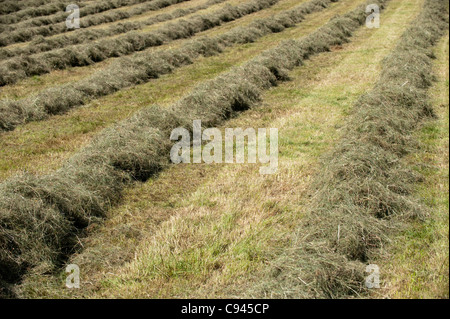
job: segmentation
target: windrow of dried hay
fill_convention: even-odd
[[[64,10],[67,5],[66,0],[52,0],[49,4],[47,0],[33,0],[25,1],[8,0],[2,1],[2,5],[0,8],[0,14],[1,15],[0,23],[15,23],[25,19],[38,16],[47,15],[54,13],[60,10]],[[80,8],[83,4],[83,2],[80,2]]]
[[[68,13],[64,11],[70,2],[65,2],[58,5],[61,8],[55,12],[55,14],[40,16],[29,19],[22,19],[23,21],[12,22],[15,18],[15,14],[10,14],[4,17],[3,20],[9,20],[2,31],[9,32],[26,28],[32,28],[37,27],[57,24],[65,21],[68,15]],[[147,5],[151,2],[155,2],[155,0],[113,0],[111,1],[96,1],[93,3],[75,3],[80,9],[80,17],[85,17],[120,8],[144,3],[144,5],[135,7],[137,14],[142,10]],[[41,10],[46,6],[40,8],[38,7],[29,8],[27,11],[31,12]],[[46,5],[51,7],[51,4]],[[23,11],[20,11],[19,14]]]
[[[252,296],[287,298],[343,298],[362,295],[367,292],[365,286],[365,267],[385,243],[389,241],[388,236],[412,218],[421,218],[426,216],[418,203],[409,197],[414,184],[421,177],[402,165],[401,158],[419,146],[411,135],[422,119],[433,114],[428,101],[427,90],[432,84],[432,47],[448,28],[448,2],[444,0],[427,0],[421,13],[403,35],[393,52],[383,60],[382,73],[373,90],[359,99],[345,128],[343,137],[331,153],[326,156],[312,192],[313,203],[304,220],[300,221],[293,248],[282,255],[265,279],[258,278],[257,288],[252,292]]]
[[[242,111],[257,105],[261,92],[287,79],[286,71],[302,64],[304,60],[315,54],[329,50],[333,46],[347,42],[353,30],[365,23],[365,4],[350,13],[333,19],[313,33],[297,41],[293,40],[284,42],[276,48],[268,50],[245,64],[200,85],[188,95],[167,108],[156,106],[147,107],[128,119],[101,132],[90,145],[79,152],[53,174],[42,176],[25,175],[11,178],[0,185],[0,280],[7,283],[18,281],[27,270],[37,266],[43,271],[60,262],[60,257],[70,252],[79,230],[94,220],[102,218],[109,207],[119,200],[124,187],[136,180],[145,180],[169,164],[171,142],[169,138],[171,130],[181,126],[192,130],[192,121],[199,118],[205,127],[214,126]],[[386,0],[371,0],[383,7]],[[285,15],[282,21],[289,21],[289,16]]]
[[[115,24],[103,29],[81,29],[76,32],[69,33],[65,33],[59,36],[46,38],[42,36],[36,36],[31,43],[25,46],[19,46],[12,48],[0,48],[0,59],[5,59],[20,55],[24,56],[66,47],[66,46],[84,43],[107,37],[128,32],[134,30],[138,30],[151,25],[158,23],[176,19],[208,8],[213,5],[227,1],[228,0],[209,0],[203,4],[188,8],[175,10],[171,13],[162,13],[139,22],[130,22]],[[184,1],[191,1],[189,0],[181,0]]]
[[[150,11],[154,11],[182,1],[182,0],[113,0],[109,1],[96,2],[81,8],[80,9],[80,28],[86,28],[92,26],[124,19]],[[49,36],[75,30],[68,30],[65,21],[69,14],[63,11],[55,15],[33,19],[13,25],[4,26],[0,38],[0,47],[15,43],[28,41],[39,35],[44,36]],[[149,2],[139,6],[126,10],[114,11],[108,12],[109,10],[143,2]]]
[[[268,8],[280,0],[253,0],[236,6],[227,5],[211,13],[193,16],[185,20],[169,23],[155,30],[143,32],[129,32],[120,36],[101,40],[91,43],[68,46],[60,49],[28,56],[16,57],[5,61],[0,64],[0,85],[12,84],[19,80],[30,76],[44,74],[56,69],[65,69],[69,67],[89,65],[113,57],[117,57],[131,54],[136,51],[141,51],[151,47],[158,46],[174,40],[188,38],[198,33],[220,25],[225,22],[233,21],[247,15]]]
[[[261,37],[272,32],[279,32],[287,28],[294,26],[303,20],[305,15],[322,10],[332,2],[336,2],[339,0],[312,0],[268,18],[257,20],[244,27],[236,27],[220,35],[213,37],[203,37],[195,39],[183,45],[179,48],[155,52],[144,51],[114,62],[107,68],[97,72],[85,79],[45,90],[37,94],[21,100],[0,100],[0,130],[12,130],[18,125],[30,121],[43,119],[53,114],[62,113],[72,108],[83,104],[92,99],[111,94],[123,88],[146,82],[161,75],[172,72],[175,68],[192,63],[200,56],[212,56],[220,53],[227,47],[239,44],[252,42]],[[249,9],[245,12],[250,12],[253,7],[249,2]],[[262,6],[264,2],[254,0]],[[229,15],[226,19],[232,19],[234,15]],[[271,5],[269,1],[264,5]]]

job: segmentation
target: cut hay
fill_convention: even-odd
[[[324,158],[322,168],[316,179],[311,195],[314,199],[305,217],[298,226],[293,246],[288,253],[282,254],[264,279],[258,278],[257,288],[251,292],[251,296],[279,298],[334,298],[359,297],[367,293],[364,283],[366,267],[384,244],[389,243],[389,236],[409,220],[426,217],[420,205],[410,197],[414,183],[422,178],[403,165],[401,160],[404,155],[417,149],[418,143],[411,137],[422,119],[432,114],[426,91],[432,85],[432,47],[448,28],[448,1],[427,0],[421,13],[405,33],[392,53],[383,60],[380,79],[371,92],[361,97],[354,107],[354,111],[347,123],[341,140],[331,153]]]
[[[52,114],[62,113],[70,109],[84,104],[93,99],[110,94],[127,87],[146,82],[161,75],[169,73],[179,67],[193,63],[194,59],[200,56],[210,56],[219,54],[227,47],[239,44],[252,42],[265,35],[285,28],[292,27],[301,22],[307,14],[320,11],[336,0],[312,0],[268,18],[256,20],[245,27],[236,27],[220,35],[213,37],[202,37],[191,41],[183,45],[178,49],[167,50],[158,52],[140,52],[129,57],[120,59],[104,69],[83,80],[45,90],[40,93],[18,101],[0,100],[0,130],[12,130],[18,125],[31,121],[41,120]],[[223,19],[231,19],[224,16]]]
[[[151,47],[162,45],[174,40],[188,38],[198,33],[218,26],[225,22],[229,22],[270,7],[280,0],[253,0],[236,6],[227,5],[211,13],[192,16],[186,20],[182,19],[174,23],[169,23],[156,30],[143,32],[132,31],[117,37],[105,39],[91,43],[68,46],[64,48],[27,56],[16,57],[0,63],[0,85],[12,84],[26,77],[48,73],[56,69],[65,69],[71,67],[87,66],[112,57],[117,57],[131,54],[136,51],[141,51]],[[182,0],[171,0],[177,2]]]
[[[37,7],[35,5],[31,5],[25,10],[2,17],[0,17],[0,22],[5,24],[3,32],[9,32],[26,28],[30,28],[49,25],[52,24],[57,24],[66,20],[68,13],[64,11],[69,3],[60,1],[58,0],[57,2],[49,3],[43,6]],[[85,17],[89,17],[92,15],[103,13],[115,9],[121,8],[127,6],[131,6],[144,3],[144,6],[136,6],[134,9],[139,14],[146,11],[141,11],[143,7],[151,2],[155,2],[155,0],[115,0],[111,1],[99,1],[91,4],[82,2],[76,5],[80,8],[80,16]],[[47,12],[54,12],[46,14],[43,16],[39,13],[44,13],[47,9]],[[37,15],[34,17],[31,15]]]
[[[59,10],[64,10],[65,6],[64,5],[65,1],[61,0],[54,0],[50,3],[45,0],[35,0],[23,1],[8,0],[2,1],[2,5],[0,8],[0,14],[2,15],[0,18],[0,23],[5,24],[17,23],[23,19],[25,19],[38,16],[47,15],[57,12]],[[84,5],[81,2],[80,6]]]
[[[312,55],[329,50],[332,46],[348,41],[352,32],[365,22],[364,6],[359,6],[355,11],[334,19],[305,38],[284,42],[277,47],[267,51],[245,64],[200,85],[188,95],[169,107],[150,106],[140,111],[130,118],[100,133],[91,144],[75,155],[53,174],[42,176],[20,176],[8,179],[0,188],[0,223],[0,280],[4,282],[17,281],[30,267],[55,264],[65,255],[80,228],[95,219],[102,218],[107,210],[120,199],[123,188],[136,180],[145,180],[169,164],[171,143],[169,138],[171,130],[181,126],[191,130],[193,119],[201,119],[204,127],[216,125],[238,113],[257,105],[261,92],[275,85],[285,78],[284,74]],[[48,219],[50,223],[35,223],[38,218]],[[323,1],[312,1],[313,5],[327,2]],[[386,1],[378,0],[380,6]]]
[[[80,7],[80,17],[84,17],[80,21],[80,28],[86,28],[97,25],[121,20],[150,11],[154,11],[183,1],[185,0],[111,0],[98,2]],[[0,46],[4,46],[12,44],[31,40],[36,36],[49,36],[72,31],[67,29],[65,21],[68,15],[64,10],[54,15],[25,21],[16,24],[4,26],[0,38]],[[126,10],[114,11],[109,12],[109,10],[140,3],[144,3],[143,5]]]
[[[5,59],[17,56],[27,56],[33,54],[49,51],[72,45],[95,41],[95,40],[129,32],[133,30],[139,30],[143,28],[154,24],[168,21],[183,17],[208,8],[213,5],[227,1],[228,0],[209,0],[203,4],[183,9],[176,9],[170,13],[164,13],[153,16],[144,21],[120,23],[112,25],[104,29],[89,29],[91,28],[77,30],[76,32],[65,33],[59,36],[46,38],[42,36],[36,36],[29,45],[10,48],[0,48],[0,59]],[[92,56],[92,60],[97,62],[96,58]],[[182,0],[186,2],[191,0]]]

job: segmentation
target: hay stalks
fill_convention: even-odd
[[[65,6],[60,4],[66,2],[63,0],[54,0],[49,3],[45,0],[35,0],[23,1],[8,0],[2,1],[2,5],[0,8],[0,14],[1,16],[0,23],[6,24],[18,22],[21,19],[25,19],[31,17],[51,14],[59,10],[63,10],[67,4]],[[84,4],[81,2],[80,6]]]
[[[168,108],[153,105],[142,110],[130,118],[112,127],[106,129],[88,146],[83,149],[54,173],[42,176],[26,175],[11,178],[0,185],[0,281],[12,283],[17,282],[29,268],[39,266],[43,269],[59,264],[63,255],[69,253],[78,231],[91,222],[103,217],[108,208],[119,200],[124,187],[136,180],[145,180],[168,165],[171,144],[169,136],[172,129],[182,126],[191,129],[193,119],[201,119],[204,127],[217,125],[233,115],[257,105],[261,92],[286,79],[286,72],[299,65],[311,56],[329,50],[332,46],[344,43],[351,37],[352,32],[365,23],[365,6],[363,5],[346,15],[334,18],[324,26],[302,39],[283,42],[278,47],[268,50],[245,64],[200,85],[189,94]],[[382,8],[386,0],[376,0]],[[315,5],[326,1],[314,1]],[[282,21],[287,21],[288,16],[284,16]]]
[[[196,15],[185,20],[180,20],[175,23],[169,23],[156,30],[144,32],[129,32],[117,37],[104,39],[93,43],[74,45],[51,51],[27,56],[13,58],[0,63],[0,85],[12,84],[26,77],[48,73],[56,69],[65,69],[70,67],[90,65],[112,57],[117,57],[131,54],[136,51],[141,51],[151,47],[162,45],[174,40],[188,38],[198,33],[218,26],[225,22],[233,21],[247,15],[267,8],[277,3],[279,0],[254,0],[235,6],[227,5],[208,14]],[[164,5],[166,0],[161,0]],[[183,0],[171,0],[178,2]]]
[[[258,286],[255,295],[285,298],[343,298],[353,296],[363,296],[367,291],[365,287],[365,267],[382,246],[389,241],[389,236],[409,220],[426,217],[426,213],[409,195],[420,176],[403,166],[401,160],[404,155],[417,149],[418,143],[413,139],[412,134],[422,119],[433,114],[427,95],[427,89],[432,85],[432,47],[448,28],[448,1],[427,0],[421,13],[403,35],[393,52],[383,60],[381,77],[372,91],[361,97],[354,107],[354,111],[347,123],[341,140],[331,153],[324,158],[322,167],[313,188],[312,195],[314,199],[305,219],[299,224],[295,242],[291,250],[280,257],[275,264],[276,272],[271,271],[265,283]]]
[[[206,9],[212,5],[228,1],[226,0],[209,0],[203,4],[184,9],[177,9],[170,13],[165,13],[159,14],[141,22],[129,22],[112,25],[105,29],[82,29],[69,33],[65,33],[59,36],[46,38],[42,36],[36,36],[31,43],[25,46],[20,46],[9,49],[5,48],[0,48],[0,59],[4,59],[11,58],[15,56],[27,56],[33,54],[49,51],[67,46],[89,42],[119,34],[125,33],[134,30],[138,30],[157,23],[164,22],[178,18]],[[191,1],[189,0],[181,0],[184,1]]]
[[[65,2],[66,3],[50,3],[45,6],[37,7],[30,7],[22,11],[15,14],[10,14],[4,17],[0,17],[0,24],[2,19],[7,24],[3,26],[2,32],[10,32],[23,29],[57,24],[65,21],[68,15],[65,11],[66,7],[69,3]],[[80,16],[85,17],[101,13],[112,10],[127,6],[155,1],[156,0],[114,0],[112,1],[102,1],[92,4],[81,3],[77,4],[80,9]],[[44,16],[30,17],[24,16],[23,18],[19,18],[15,15],[23,15],[27,13],[32,14],[37,14],[46,10],[46,6],[50,10],[55,10],[54,14],[49,14]]]
[[[259,19],[244,27],[237,27],[216,37],[202,37],[191,41],[183,45],[178,49],[161,51],[156,53],[143,51],[126,58],[120,59],[107,68],[98,72],[87,78],[77,82],[48,89],[37,94],[17,101],[5,100],[0,101],[0,130],[12,130],[18,125],[31,121],[44,119],[53,114],[63,113],[72,108],[86,103],[92,99],[111,94],[123,88],[146,82],[161,75],[169,73],[181,66],[191,64],[200,56],[210,56],[220,54],[225,48],[238,44],[253,42],[264,35],[274,32],[279,32],[287,28],[292,27],[301,22],[307,14],[323,10],[332,2],[336,2],[339,0],[313,0],[265,19]],[[234,16],[224,17],[230,20]]]

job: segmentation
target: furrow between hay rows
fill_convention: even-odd
[[[448,1],[426,0],[423,10],[403,35],[396,47],[383,61],[381,75],[373,90],[359,99],[338,143],[333,150],[324,158],[321,172],[317,177],[311,195],[314,199],[307,214],[298,226],[295,238],[300,238],[288,252],[282,255],[268,272],[263,284],[256,283],[257,288],[252,295],[286,298],[343,298],[353,296],[363,297],[368,291],[364,286],[366,265],[377,255],[378,249],[388,242],[391,234],[413,219],[418,221],[426,216],[419,203],[410,196],[414,185],[422,177],[403,165],[401,159],[408,153],[417,151],[419,145],[412,136],[421,121],[433,114],[426,92],[433,80],[432,63],[433,56],[432,47],[448,29]],[[276,268],[276,275],[268,274]]]
[[[62,252],[68,252],[74,243],[74,234],[95,219],[101,218],[109,207],[117,202],[124,187],[136,180],[145,180],[168,165],[171,143],[169,138],[171,130],[181,126],[192,130],[192,120],[201,118],[203,127],[215,126],[233,115],[256,105],[261,92],[288,78],[286,71],[302,64],[304,60],[349,40],[353,31],[366,22],[365,4],[343,16],[334,18],[324,26],[302,39],[287,41],[273,49],[268,50],[249,62],[197,87],[193,92],[167,108],[151,106],[140,111],[129,119],[103,131],[92,143],[74,156],[58,170],[52,174],[42,176],[26,175],[12,178],[0,185],[0,276],[5,283],[18,281],[25,270],[36,265],[57,265]],[[387,1],[377,0],[382,9]],[[35,223],[41,219],[46,223]]]
[[[7,59],[16,56],[24,56],[53,50],[66,47],[66,46],[80,44],[94,41],[99,39],[129,32],[129,31],[138,30],[151,25],[183,17],[201,10],[206,9],[215,4],[218,4],[229,0],[209,0],[203,4],[183,9],[176,9],[170,13],[162,13],[139,22],[126,22],[122,24],[112,25],[106,29],[102,28],[96,29],[82,29],[74,33],[64,34],[56,37],[52,37],[36,39],[31,43],[25,46],[21,46],[9,49],[7,48],[0,48],[0,59]],[[182,0],[184,2],[191,0]],[[180,4],[182,1],[178,1]]]
[[[146,5],[149,5],[156,0],[115,0],[113,1],[102,1],[80,7],[80,17],[85,17],[101,13],[106,13],[109,11],[116,9],[121,9],[124,7],[142,4],[144,4],[136,7],[136,13],[144,9]],[[13,24],[4,25],[3,28],[4,28],[3,32],[10,32],[27,28],[31,28],[52,25],[60,23],[65,21],[68,15],[64,7],[55,14],[47,16],[34,18]],[[8,15],[7,17],[12,17],[12,15]]]
[[[22,8],[18,11],[5,15],[0,16],[0,24],[14,24],[20,22],[24,20],[31,19],[37,17],[50,15],[56,13],[60,11],[64,11],[68,3],[64,0],[59,0],[57,1],[52,1],[51,3],[40,1],[35,1],[26,3],[21,0]],[[0,31],[6,31],[8,28],[8,26],[0,25]],[[83,2],[79,2],[78,6],[81,8],[87,4]],[[2,10],[8,8],[8,4],[2,4]],[[14,3],[18,3],[15,0]]]
[[[268,0],[258,1],[252,0],[236,6],[227,5],[211,13],[195,15],[185,20],[183,19],[163,26],[156,30],[137,32],[130,32],[120,36],[92,43],[69,46],[52,51],[24,57],[19,57],[0,63],[0,85],[12,84],[28,76],[45,74],[57,69],[64,69],[75,66],[84,66],[99,62],[108,58],[126,55],[152,47],[162,45],[174,40],[189,38],[198,33],[267,8],[277,3],[280,0]]]
[[[98,72],[86,79],[66,85],[48,89],[36,95],[17,101],[4,100],[0,102],[0,129],[7,130],[14,129],[17,125],[31,121],[44,119],[53,114],[62,113],[72,108],[83,104],[89,100],[113,93],[123,88],[138,84],[168,73],[181,66],[194,63],[194,59],[200,56],[209,56],[221,53],[225,47],[251,42],[269,33],[282,31],[286,28],[292,27],[303,20],[306,14],[322,10],[335,0],[314,0],[298,6],[269,18],[257,20],[244,27],[236,27],[227,32],[214,37],[205,36],[186,43],[179,48],[158,52],[141,52],[112,64],[106,69]],[[277,0],[268,0],[264,2],[259,1],[258,6],[270,5]],[[250,6],[246,8],[253,8],[252,1]]]
[[[139,15],[148,11],[155,11],[172,4],[177,3],[184,0],[132,0],[135,1],[147,2],[137,7],[126,10],[116,10],[97,13],[94,12],[97,7],[102,4],[96,4],[90,10],[88,6],[80,9],[80,28],[88,28],[88,27],[110,22],[117,21],[129,18],[135,15]],[[43,36],[45,37],[68,32],[65,20],[68,14],[64,12],[60,15],[64,17],[61,21],[49,22],[49,25],[38,26],[34,27],[27,25],[17,26],[18,30],[4,30],[4,34],[0,35],[0,48],[11,44],[29,41],[30,40],[37,36]],[[93,11],[92,14],[84,13],[82,12],[87,10]],[[122,0],[116,0],[120,2]]]

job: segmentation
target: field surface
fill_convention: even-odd
[[[80,29],[67,30],[64,0],[0,0],[0,298],[449,298],[449,137],[449,2],[442,0],[149,0],[78,1]],[[274,174],[260,174],[261,163],[174,164],[170,161],[171,131],[180,126],[193,133],[193,120],[202,120],[203,128],[216,128],[224,135],[228,128],[278,128],[278,168]],[[80,267],[80,289],[67,289],[65,267],[71,263]],[[380,11],[379,27],[369,29],[366,8],[373,3]],[[367,265],[376,265],[381,283],[373,289],[367,288]]]

